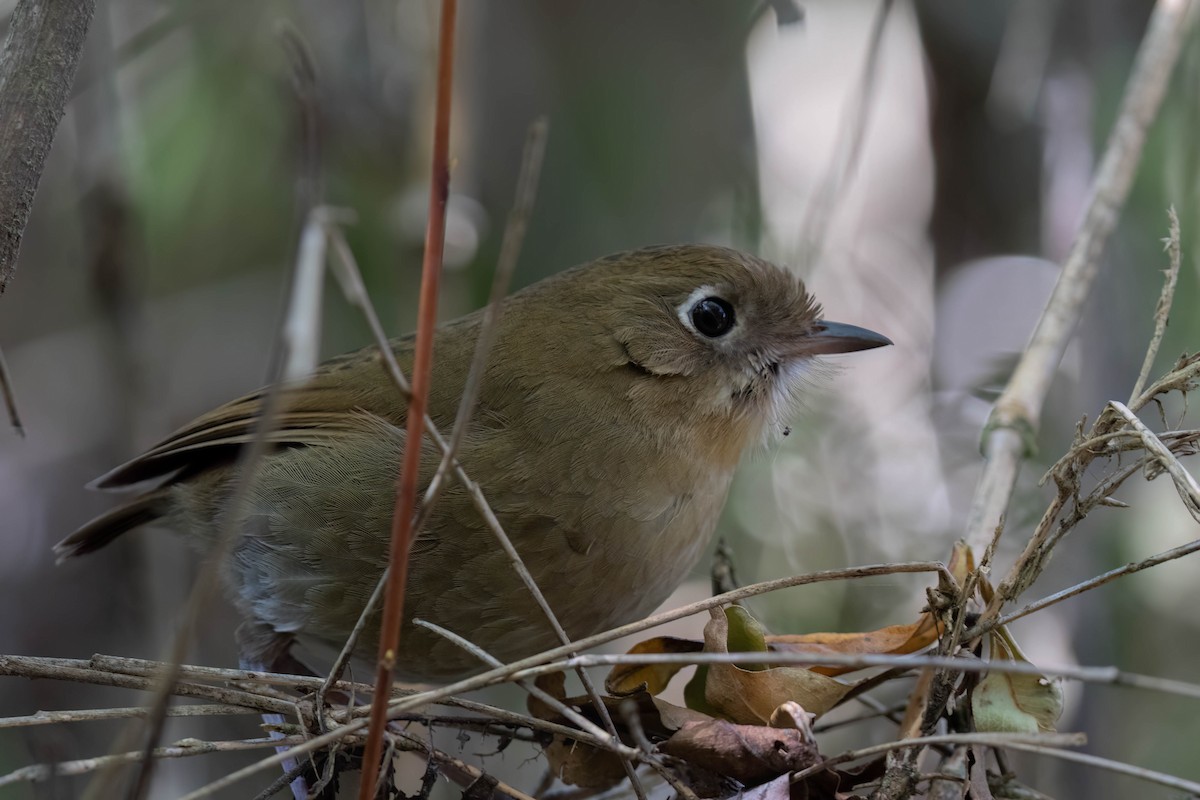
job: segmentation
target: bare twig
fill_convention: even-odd
[[[147,707],[124,707],[51,711],[39,711],[31,715],[0,718],[0,729],[8,728],[31,727],[54,724],[97,721],[147,716],[151,709]],[[170,707],[167,711],[168,717],[225,716],[257,713],[255,709],[239,706],[219,704],[196,704]]]
[[[651,747],[643,747],[640,752],[623,744],[618,737],[610,719],[609,730],[602,729],[564,703],[530,681],[514,677],[515,682],[532,696],[551,707],[602,743],[608,751],[620,757],[627,766],[627,776],[633,771],[632,760],[639,758],[652,766],[676,791],[684,800],[695,800],[695,795],[661,760]],[[475,656],[493,668],[502,668],[504,664],[482,648],[452,631],[424,620],[415,620],[415,623],[447,639]],[[589,698],[596,707],[598,714],[608,711],[600,696],[596,693]],[[584,675],[582,666],[575,669],[580,676]]]
[[[181,800],[201,800],[260,771],[281,765],[285,760],[318,751],[366,728],[368,720],[360,717],[333,731],[314,737],[295,745],[287,753],[277,753],[229,774],[184,796]],[[475,777],[483,776],[483,771],[431,748],[428,744],[412,736],[394,731],[391,736],[404,742],[408,749],[416,749],[427,753],[438,760],[440,765],[451,765]],[[497,781],[496,789],[519,800],[533,800],[527,796]],[[587,735],[578,734],[577,739]]]
[[[293,290],[281,325],[279,357],[275,366],[273,378],[265,392],[250,443],[240,450],[234,470],[235,479],[226,502],[228,513],[223,516],[216,540],[197,576],[166,660],[172,666],[159,674],[151,706],[153,712],[142,725],[129,726],[118,739],[117,750],[129,749],[140,730],[144,730],[143,751],[147,756],[141,763],[131,797],[139,798],[147,791],[154,762],[148,755],[160,738],[168,700],[178,676],[178,667],[186,657],[193,633],[211,603],[219,584],[218,573],[235,544],[260,465],[270,449],[269,435],[276,427],[284,384],[281,379],[286,365],[292,381],[296,381],[303,364],[292,357],[291,342],[295,340],[282,332],[289,329],[296,330],[296,317],[305,316],[308,324],[319,328],[320,319],[311,315],[316,308],[308,295],[310,284],[318,281],[296,277],[293,281]],[[116,770],[109,767],[100,771],[84,791],[84,800],[97,800],[115,795]],[[321,209],[313,209],[301,240],[309,240],[311,229],[325,227],[325,212]],[[302,245],[297,258],[296,273],[307,272],[311,253]],[[315,351],[310,350],[308,355],[315,358]]]
[[[516,683],[529,694],[556,710],[560,714],[599,740],[606,741],[618,751],[624,747],[618,740],[558,699],[526,679],[515,679]],[[439,635],[480,659],[484,663],[493,668],[503,668],[503,663],[481,647],[454,632],[426,620],[416,619],[415,624]],[[637,754],[631,750],[631,755]]]
[[[1145,386],[1166,330],[1181,264],[1181,231],[1177,213],[1173,206],[1168,209],[1169,231],[1165,249],[1168,255],[1168,268],[1164,271],[1165,279],[1155,311],[1155,329],[1141,368],[1140,372],[1130,396],[1129,404],[1133,404],[1140,395]]]
[[[544,118],[538,118],[530,126],[518,179],[514,204],[508,218],[489,302],[480,325],[478,340],[449,444],[438,441],[434,427],[427,415],[426,428],[442,452],[442,460],[424,495],[414,530],[420,532],[443,487],[447,472],[454,471],[457,464],[456,454],[474,406],[502,308],[501,303],[511,281],[534,202],[547,139],[548,125]],[[383,353],[391,350],[375,316],[348,245],[339,231],[330,230],[335,252],[335,268],[341,277],[346,294],[367,316],[373,330],[378,327],[377,338]],[[330,683],[340,678],[368,618],[377,607],[390,571],[385,569],[327,677]],[[402,395],[409,396],[407,384],[401,381]],[[319,694],[318,701],[322,703],[326,689]]]
[[[1179,696],[1200,699],[1200,685],[1121,671],[1113,667],[1062,667],[1042,666],[1014,660],[978,660],[969,658],[926,655],[857,654],[853,655],[759,652],[701,653],[684,654],[595,654],[579,656],[511,672],[508,677],[512,679],[524,678],[575,667],[670,664],[721,664],[791,666],[841,666],[858,668],[881,667],[920,669],[929,667],[960,672],[981,674],[990,672],[1060,677],[1065,679],[1157,691]],[[418,695],[394,703],[395,707],[421,700]]]
[[[297,206],[302,216],[302,223],[310,211],[324,202],[323,179],[322,144],[320,120],[321,113],[320,96],[315,62],[310,48],[299,31],[288,22],[280,22],[277,26],[277,35],[290,60],[293,97],[297,107],[301,146],[298,159]]]
[[[91,669],[85,661],[41,658],[25,656],[0,655],[0,675],[68,681],[126,688],[142,691],[153,690],[158,684],[153,676],[136,676]],[[177,681],[172,684],[172,693],[181,696],[200,698],[223,704],[240,706],[265,712],[297,716],[299,711],[295,703],[235,689]],[[158,674],[168,671],[169,664],[159,664]]]
[[[991,621],[987,624],[974,627],[966,635],[967,640],[973,639],[1000,625],[1006,625],[1018,619],[1127,575],[1200,551],[1200,538],[1155,555],[1143,560],[1114,569],[1043,598]]]
[[[9,369],[2,350],[0,348],[0,396],[3,400],[9,419],[10,424],[20,437],[24,438],[25,432],[19,414]]]
[[[293,274],[288,313],[280,333],[283,355],[280,378],[285,385],[297,385],[308,377],[318,362],[320,349],[321,313],[326,245],[326,209],[315,207],[302,231],[295,269]]]
[[[856,579],[881,575],[927,572],[939,572],[949,576],[944,565],[938,562],[907,562],[903,563],[861,566],[847,569],[831,570],[778,579],[745,586],[735,591],[698,601],[633,622],[509,663],[503,668],[493,669],[448,685],[416,694],[393,704],[393,714],[439,701],[443,698],[475,690],[504,681],[517,672],[542,665],[657,626],[754,596],[785,588],[836,580]]]
[[[1200,521],[1200,486],[1189,472],[1183,468],[1176,457],[1163,443],[1128,407],[1118,401],[1111,401],[1109,406],[1119,413],[1139,436],[1147,452],[1152,454],[1170,476],[1185,507],[1195,520]]]
[[[1077,444],[1047,472],[1055,480],[1058,490],[1021,553],[1015,561],[973,629],[976,633],[993,629],[999,608],[1026,590],[1040,576],[1056,543],[1098,505],[1121,505],[1110,497],[1126,480],[1158,459],[1153,455],[1143,455],[1130,464],[1105,477],[1085,496],[1080,496],[1079,481],[1093,460],[1101,456],[1110,457],[1132,449],[1144,453],[1145,445],[1137,431],[1115,428],[1126,421],[1111,406],[1102,413],[1088,436],[1077,434]],[[1186,390],[1200,364],[1190,361],[1158,381],[1138,398],[1137,407],[1145,407],[1157,394],[1173,389]],[[1194,431],[1169,431],[1157,438],[1184,452],[1194,447],[1198,437]],[[1069,502],[1073,504],[1070,513],[1062,515]],[[1171,557],[1187,554],[1183,551]]]
[[[994,534],[1010,498],[1020,464],[1037,425],[1045,395],[1078,320],[1096,274],[1103,249],[1127,195],[1140,158],[1147,129],[1156,116],[1192,17],[1190,0],[1158,0],[1132,70],[1112,134],[1094,178],[1086,216],[1030,342],[995,407],[985,431],[982,449],[987,460],[970,509],[966,539],[973,548],[982,552]]]
[[[239,708],[298,716],[300,709],[289,694],[283,698],[265,693],[273,686],[285,686],[303,690],[318,689],[324,680],[313,676],[189,665],[180,665],[179,672],[181,679],[192,681],[216,681],[236,684],[234,688],[188,683],[177,683],[175,694],[187,697],[200,697],[225,704],[213,706],[182,706],[181,709]],[[19,677],[56,679],[145,690],[152,685],[148,679],[160,674],[168,665],[162,662],[97,654],[87,660],[24,656],[0,656],[0,675]],[[582,732],[494,706],[458,697],[445,697],[437,703],[473,712],[500,722],[544,731],[553,734],[586,737]],[[347,707],[329,715],[336,722],[367,715],[369,709],[362,707]],[[367,684],[339,681],[334,688],[346,692],[369,693],[373,687]],[[393,690],[392,697],[415,694],[414,690]],[[26,718],[16,717],[18,725]],[[71,712],[44,712],[50,714]]]
[[[542,116],[531,124],[528,131],[512,209],[509,214],[488,302],[479,327],[479,333],[448,446],[437,469],[426,490],[415,528],[419,532],[432,510],[455,460],[475,406],[503,308],[503,302],[515,270],[534,203],[547,141],[548,123]]]
[[[1042,747],[1032,744],[1018,743],[1014,742],[1004,746],[1017,750],[1045,755],[1090,766],[1109,771],[1134,777],[1184,792],[1191,796],[1200,795],[1200,783],[1179,778],[1175,776],[1088,754]]]
[[[4,292],[14,273],[22,239],[45,162],[67,104],[82,50],[95,10],[95,0],[19,0],[9,19],[8,35],[0,55],[0,295]]]
[[[79,760],[26,766],[0,777],[0,787],[18,783],[46,781],[54,777],[61,777],[82,775],[101,769],[134,763],[145,757],[144,752],[140,750]],[[149,756],[156,760],[170,758],[181,758],[221,752],[236,752],[260,749],[302,742],[304,737],[293,736],[281,738],[264,738],[224,741],[203,741],[195,739],[185,739],[171,746],[154,748]]]
[[[734,592],[694,603],[564,645],[507,665],[502,669],[494,669],[435,690],[418,693],[392,703],[388,713],[390,718],[398,718],[414,709],[440,702],[457,694],[501,682],[515,672],[589,648],[724,604],[782,588],[834,580],[850,579],[889,574],[924,572],[939,572],[953,580],[943,565],[937,562],[912,562],[897,564],[870,565],[841,570],[832,570],[770,581],[744,587]],[[367,723],[363,718],[357,718],[334,730],[311,738],[283,754],[278,753],[227,775],[204,789],[205,794],[236,783],[262,770],[281,765],[285,760],[318,751],[362,730]],[[204,796],[193,793],[184,800]]]
[[[372,797],[382,758],[387,714],[387,697],[397,656],[417,493],[417,485],[432,369],[432,358],[438,292],[445,238],[445,211],[449,188],[449,133],[453,80],[454,42],[457,0],[442,0],[438,49],[437,83],[428,221],[426,233],[412,379],[413,390],[409,400],[402,466],[397,479],[395,508],[392,520],[388,579],[384,593],[375,694],[372,700],[370,723],[359,794],[360,800],[368,800]]]
[[[993,747],[1005,747],[1028,743],[1045,747],[1072,747],[1086,744],[1086,736],[1081,733],[994,733],[960,733],[920,737],[881,744],[850,751],[824,760],[793,774],[792,781],[797,781],[839,764],[897,750],[941,744],[978,744]]]
[[[852,180],[860,159],[878,81],[880,57],[887,20],[894,5],[894,0],[881,0],[874,16],[862,69],[848,108],[844,110],[839,126],[834,152],[809,204],[800,240],[804,249],[803,256],[805,265],[811,268],[821,257],[830,226],[829,221],[844,192]]]

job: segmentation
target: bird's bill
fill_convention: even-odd
[[[813,331],[805,340],[801,348],[805,355],[826,355],[846,353],[866,350],[894,344],[889,338],[868,329],[848,324],[820,320],[815,323]]]

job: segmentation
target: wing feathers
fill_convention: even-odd
[[[175,472],[205,467],[234,458],[238,449],[255,439],[264,395],[260,392],[231,402],[195,420],[143,454],[99,477],[88,486],[97,489],[121,489],[154,479],[164,478]],[[326,386],[313,389],[290,390],[275,429],[267,434],[267,441],[277,446],[315,446],[360,427],[359,408],[345,392],[331,391]]]

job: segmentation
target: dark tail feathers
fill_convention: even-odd
[[[81,555],[100,549],[127,531],[157,519],[165,514],[168,489],[164,487],[146,493],[127,503],[117,507],[92,520],[58,543],[53,548],[59,563],[70,557]]]

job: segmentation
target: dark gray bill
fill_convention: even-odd
[[[848,324],[820,320],[815,323],[813,332],[807,339],[803,348],[805,353],[811,355],[824,355],[846,353],[876,348],[894,344],[889,338],[868,329]]]

